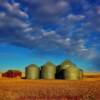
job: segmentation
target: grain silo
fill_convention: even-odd
[[[63,70],[63,77],[64,79],[73,80],[78,80],[82,78],[82,73],[80,69],[76,67],[68,67],[68,68]]]
[[[39,79],[39,74],[40,76],[39,69],[35,64],[30,64],[32,65],[27,66],[25,72],[26,79]]]
[[[41,69],[41,78],[44,79],[55,79],[56,70],[56,66],[50,62],[48,62],[44,65],[43,66]]]
[[[63,79],[63,70],[67,69],[68,68],[73,66],[74,68],[75,64],[74,64],[70,61],[69,60],[65,60],[62,64],[58,65],[57,68],[56,78],[59,79]]]

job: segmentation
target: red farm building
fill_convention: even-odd
[[[8,70],[8,71],[2,74],[2,78],[3,77],[13,78],[22,77],[22,72],[15,70]]]

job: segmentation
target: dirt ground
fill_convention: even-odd
[[[0,100],[100,100],[100,77],[94,78],[85,78],[81,80],[74,81],[62,80],[34,80],[18,79],[12,79],[0,78]]]

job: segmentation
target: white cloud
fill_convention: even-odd
[[[5,28],[10,27],[15,28],[13,27],[18,28],[28,28],[29,27],[29,23],[27,22],[28,21],[23,19],[22,21],[21,19],[17,17],[18,16],[25,18],[27,15],[28,14],[24,13],[21,9],[20,11],[19,3],[15,3],[11,4],[5,1],[1,3],[0,6],[6,8],[8,12],[4,11],[0,12],[0,28],[4,28],[5,26]],[[14,15],[18,15],[16,16],[12,16]]]
[[[25,28],[29,27],[29,23],[27,23],[17,18],[15,18],[10,16],[6,16],[2,17],[1,15],[0,20],[0,27],[10,27],[15,28],[13,27],[18,28]]]
[[[27,34],[26,33],[25,38],[30,41],[34,41],[36,39],[33,35],[29,34]]]
[[[42,14],[44,16],[48,16],[49,17],[50,15],[51,18],[49,19],[55,19],[55,16],[56,14],[59,18],[59,15],[61,15],[67,11],[69,10],[70,6],[68,2],[69,1],[61,0],[56,0],[58,1],[52,0],[41,0],[43,1],[39,0],[32,0],[29,2],[28,0],[25,1],[30,5],[31,2],[31,6],[33,3],[33,7],[35,3],[36,5],[40,7],[36,8],[35,12],[36,11],[35,15],[38,16]],[[31,9],[29,6],[29,11]],[[41,20],[44,20],[42,19],[45,17],[41,18]],[[34,16],[34,11],[31,13],[33,13]],[[54,17],[52,17],[53,15]]]
[[[3,2],[3,4],[2,4],[10,13],[24,18],[28,18],[28,14],[20,9],[20,4],[19,3],[15,3],[15,2],[12,4],[11,4],[7,2]]]
[[[100,6],[98,7],[97,8],[97,13],[100,14]]]
[[[47,31],[43,29],[41,29],[41,31],[43,35],[43,36],[54,35],[55,35],[55,31],[51,30],[53,31]]]
[[[83,15],[78,15],[70,14],[66,17],[70,20],[77,20],[75,21],[80,20],[82,20],[86,17]]]
[[[0,12],[0,18],[4,18],[6,15],[6,13],[4,12]]]
[[[23,32],[32,32],[34,29],[32,27],[28,27],[24,29]]]
[[[66,6],[68,8],[69,7],[69,3],[66,1],[60,1],[57,3],[57,7],[58,9],[62,9],[62,10],[66,9]]]

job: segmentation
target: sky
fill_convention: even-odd
[[[57,65],[61,63],[65,60],[70,60],[74,63],[80,68],[81,68],[85,71],[92,71],[90,72],[100,71],[100,17],[100,0],[0,0],[0,70],[14,69],[18,69],[23,70],[28,65],[33,63],[38,65],[39,67],[48,61],[50,61]]]

